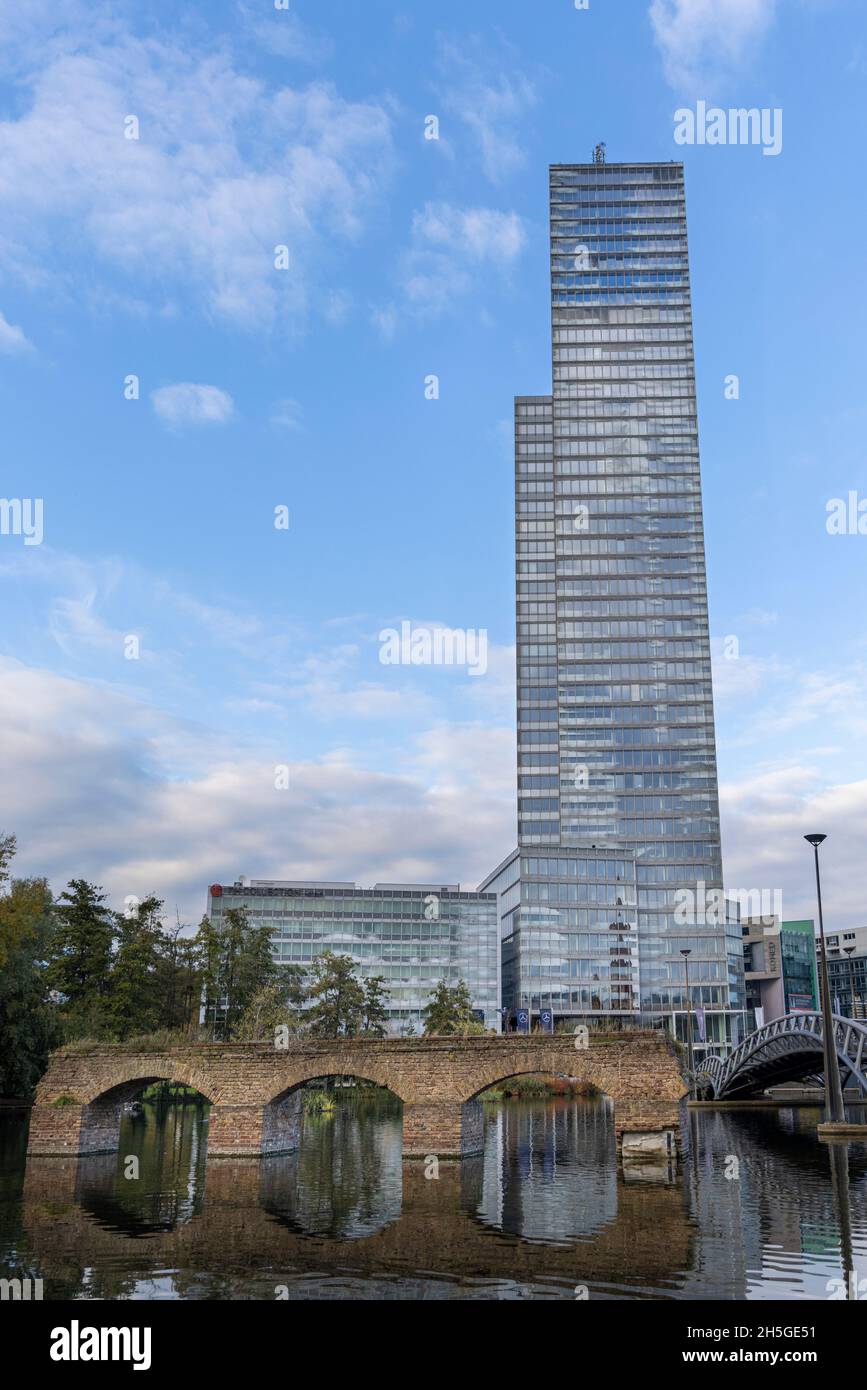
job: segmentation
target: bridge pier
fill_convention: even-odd
[[[267,1104],[213,1104],[210,1111],[208,1139],[208,1157],[248,1157],[290,1152],[299,1147],[301,1131],[302,1105],[300,1091],[294,1091]]]
[[[121,1113],[125,1103],[142,1088],[135,1083],[127,1087],[117,1087],[87,1104],[61,1098],[61,1103],[35,1104],[31,1112],[28,1143],[28,1154],[47,1156],[115,1153],[119,1146]]]
[[[617,1099],[614,1109],[615,1134],[618,1155],[625,1164],[632,1159],[649,1159],[675,1158],[684,1151],[681,1104],[665,1100],[647,1100]]]
[[[404,1102],[403,1117],[403,1154],[405,1158],[422,1158],[434,1155],[441,1158],[461,1158],[482,1152],[484,1147],[484,1123],[483,1104],[472,1099],[464,1103],[458,1101],[440,1102]]]

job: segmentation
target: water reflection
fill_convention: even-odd
[[[354,1240],[367,1237],[400,1217],[403,1194],[402,1171],[402,1106],[390,1093],[374,1099],[364,1097],[344,1099],[333,1112],[304,1116],[301,1146],[295,1154],[266,1158],[261,1165],[260,1200],[266,1212],[289,1229],[298,1233]]]
[[[76,1200],[103,1228],[138,1237],[171,1230],[188,1221],[203,1208],[208,1106],[186,1105],[145,1105],[139,1114],[122,1116],[118,1154],[92,1156],[80,1165]]]
[[[603,1104],[589,1105],[582,1101],[563,1101],[549,1105],[516,1102],[499,1107],[487,1120],[483,1189],[476,1213],[484,1223],[532,1240],[564,1241],[583,1240],[617,1219],[617,1175],[613,1128],[608,1108]]]
[[[673,1181],[627,1183],[617,1171],[612,1115],[604,1102],[567,1099],[488,1108],[484,1155],[463,1164],[442,1163],[434,1180],[420,1161],[402,1161],[400,1104],[389,1097],[342,1104],[332,1114],[306,1117],[299,1153],[260,1161],[206,1160],[206,1114],[194,1107],[146,1107],[142,1117],[125,1117],[119,1153],[108,1158],[24,1160],[22,1121],[0,1123],[0,1272],[44,1278],[45,1297],[334,1298],[572,1298],[581,1283],[597,1298],[828,1298],[838,1282],[842,1297],[867,1277],[867,1146],[822,1146],[815,1138],[816,1115],[805,1110],[690,1113],[688,1149]]]

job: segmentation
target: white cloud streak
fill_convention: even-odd
[[[666,79],[676,89],[694,89],[739,69],[758,48],[774,21],[777,10],[776,0],[650,0],[649,15],[656,42],[662,54]]]
[[[155,412],[162,422],[172,428],[188,425],[222,424],[228,422],[234,414],[234,403],[230,394],[216,386],[184,382],[155,389],[151,394],[151,401]]]
[[[1,311],[0,313],[0,352],[11,355],[26,353],[32,350],[33,346],[28,340],[20,327],[9,323]]]

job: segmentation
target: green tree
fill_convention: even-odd
[[[2,891],[2,885],[9,881],[9,874],[8,867],[16,851],[16,837],[11,836],[0,836],[0,891]],[[9,940],[0,939],[0,969],[4,962],[4,953],[11,943],[11,935]],[[10,925],[10,934],[12,929]]]
[[[53,910],[55,926],[51,941],[47,970],[48,986],[60,995],[67,1036],[103,1036],[107,1019],[107,1000],[116,926],[114,914],[104,906],[105,896],[98,887],[82,879],[73,879],[56,901]]]
[[[180,935],[185,929],[179,921],[176,927],[164,930],[160,943],[156,974],[156,990],[158,1009],[158,1028],[178,1032],[194,1033],[198,1027],[202,987],[199,953],[196,938]]]
[[[308,992],[312,1002],[307,1014],[307,1019],[312,1035],[321,1037],[356,1036],[363,1016],[364,991],[354,972],[355,966],[351,957],[324,951],[314,959],[310,973],[311,977]]]
[[[213,1038],[217,1036],[218,1018],[220,1003],[220,963],[221,959],[220,932],[216,925],[205,915],[202,919],[193,942],[196,963],[201,986],[201,999],[204,1015],[204,1021]]]
[[[53,928],[51,895],[45,879],[13,879],[7,891],[0,892],[0,1095],[28,1099],[45,1066],[48,1052],[61,1041],[60,1021],[57,1008],[50,1002],[45,961]],[[8,881],[6,867],[14,850],[14,840],[0,841],[0,880]]]
[[[388,1020],[388,1010],[387,1005],[389,993],[385,978],[380,976],[366,978],[363,985],[363,998],[361,1008],[361,1032],[368,1036],[383,1037],[386,1033],[386,1024]]]
[[[231,1039],[238,1024],[254,997],[277,979],[280,968],[273,959],[271,928],[251,923],[246,908],[227,910],[219,926],[204,917],[197,936],[196,943],[202,979],[206,1022],[215,1037]]]
[[[271,927],[251,923],[246,908],[229,910],[224,917],[223,991],[226,1003],[226,1037],[234,1036],[235,1027],[252,999],[258,992],[276,979],[279,968],[274,960]]]
[[[263,985],[252,997],[238,1021],[234,1035],[238,1040],[255,1041],[274,1038],[277,1027],[285,1026],[292,1032],[297,1032],[303,1023],[303,1005],[306,997],[305,972],[301,966],[295,965],[279,966],[279,976],[270,983]]]
[[[107,1026],[114,1038],[121,1041],[131,1036],[153,1032],[160,1024],[160,1002],[158,993],[160,956],[164,943],[164,933],[161,918],[163,901],[152,895],[140,902],[125,915],[117,918],[117,948],[110,974],[106,1013]]]
[[[484,1034],[484,1025],[477,1019],[472,1010],[471,997],[466,984],[462,979],[452,988],[442,979],[430,994],[430,1001],[423,1011],[425,1035],[465,1035]]]

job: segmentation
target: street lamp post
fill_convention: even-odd
[[[823,1025],[823,1044],[825,1067],[825,1118],[827,1124],[841,1125],[846,1124],[838,1061],[834,1039],[834,1026],[830,995],[827,956],[824,931],[818,849],[827,837],[823,834],[811,834],[804,837],[814,850],[821,949],[821,990]]]
[[[691,953],[690,949],[682,949],[680,953],[684,957],[686,977],[687,1032],[688,1064],[690,1075],[690,1082],[693,1099],[695,1098],[695,1079],[693,1037],[691,1004],[688,969],[688,958]]]
[[[857,1017],[855,997],[855,982],[854,965],[852,960],[852,956],[856,948],[854,947],[844,948],[844,953],[848,956],[849,968],[850,998],[850,1016],[853,1020]]]

